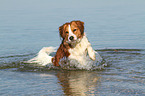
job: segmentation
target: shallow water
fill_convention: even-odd
[[[60,96],[64,95],[73,96],[79,95],[86,96],[90,95],[113,96],[118,96],[116,95],[125,96],[145,96],[145,43],[145,31],[145,21],[145,0],[117,0],[119,1],[113,0],[108,1],[102,0],[95,0],[89,1],[85,0],[62,1],[58,1],[54,0],[50,2],[46,0],[41,1],[37,0],[22,1],[16,0],[10,1],[6,0],[4,1],[0,1],[0,95],[5,96],[27,96],[31,95],[40,96],[55,95]],[[34,57],[42,47],[49,46],[59,46],[60,42],[58,31],[58,27],[64,23],[68,21],[75,20],[79,20],[85,21],[85,31],[92,46],[103,58],[108,64],[106,67],[92,71],[80,70],[63,70],[59,68],[51,69],[47,67],[35,66],[21,63],[23,61],[28,60]]]
[[[108,66],[104,68],[92,71],[80,70],[75,70],[75,71],[58,69],[52,70],[45,67],[26,65],[19,62],[20,61],[4,64],[1,68],[0,72],[1,82],[0,81],[1,89],[0,88],[1,95],[22,95],[20,94],[27,95],[74,95],[72,96],[80,95],[84,96],[93,95],[110,95],[108,96],[117,95],[125,96],[128,95],[137,95],[141,96],[145,95],[145,90],[144,92],[145,84],[145,60],[144,62],[145,56],[145,50],[133,49],[107,49],[103,50],[97,50],[100,54],[107,62]],[[21,56],[19,57],[21,58],[30,57],[23,55],[25,56]],[[14,56],[15,57],[5,57],[8,58],[15,58],[20,56]]]

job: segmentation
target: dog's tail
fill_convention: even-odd
[[[53,47],[43,47],[39,52],[36,57],[33,58],[25,62],[28,63],[35,63],[40,64],[44,66],[48,64],[52,64],[52,58],[54,57],[50,56],[50,53],[55,52],[57,51],[55,49],[57,48]]]

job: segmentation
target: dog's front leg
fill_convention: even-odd
[[[95,61],[96,59],[96,57],[95,52],[91,46],[90,44],[87,48],[88,52],[90,58]]]

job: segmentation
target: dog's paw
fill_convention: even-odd
[[[96,59],[96,57],[95,52],[91,52],[91,54],[89,54],[89,56],[94,62]]]
[[[96,55],[94,54],[90,57],[94,62],[96,59]]]
[[[88,48],[88,53],[90,58],[94,61],[96,60],[96,57],[95,52],[92,48],[91,46],[89,47]]]

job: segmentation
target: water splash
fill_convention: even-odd
[[[130,55],[128,56],[133,55],[134,57],[134,55],[138,56],[138,55],[140,56],[141,55],[140,50],[144,56],[144,54],[145,54],[143,49],[99,49],[101,50],[96,50],[103,56],[101,57],[97,52],[96,55],[96,61],[92,61],[87,57],[86,56],[86,61],[83,66],[78,63],[77,61],[73,60],[71,60],[64,58],[61,60],[60,67],[56,67],[51,64],[44,66],[39,65],[41,64],[29,64],[22,62],[25,61],[35,56],[34,52],[33,54],[24,54],[5,56],[1,56],[0,59],[0,69],[13,69],[17,71],[17,70],[20,71],[28,71],[35,72],[42,71],[57,70],[61,69],[66,70],[96,70],[100,69],[98,70],[104,69],[105,66],[108,66],[108,62],[110,62],[114,59],[111,59],[115,56],[112,54],[116,54],[116,55],[120,54],[125,55]],[[53,53],[52,56],[54,55]]]
[[[60,60],[59,65],[60,65],[62,69],[71,70],[95,70],[105,68],[103,67],[108,65],[107,64],[103,58],[102,60],[102,58],[96,51],[96,60],[95,61],[91,60],[89,56],[85,56],[83,57],[83,61],[82,62],[84,63],[80,64],[81,63],[74,59],[69,59],[65,57],[64,58]]]

